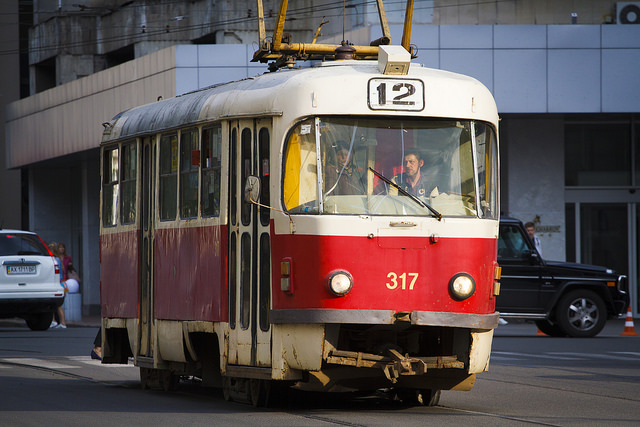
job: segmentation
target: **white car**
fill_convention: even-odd
[[[54,311],[63,303],[65,295],[64,290],[60,283],[60,271],[51,253],[44,242],[37,234],[26,231],[0,229],[0,263],[2,267],[0,274],[0,318],[6,318],[19,317],[25,320],[31,330],[44,330],[48,329],[52,321]]]

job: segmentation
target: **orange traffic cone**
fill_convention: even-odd
[[[543,332],[542,332],[538,327],[536,335],[547,335]]]
[[[626,319],[625,322],[625,327],[623,333],[621,333],[621,336],[636,336],[639,334],[634,331],[633,317],[632,314],[631,307],[628,308]]]

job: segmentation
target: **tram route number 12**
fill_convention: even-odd
[[[412,79],[402,79],[374,78],[369,81],[368,101],[369,107],[374,110],[396,110],[421,111],[424,107],[424,86],[422,80]]]

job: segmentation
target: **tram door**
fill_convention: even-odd
[[[154,320],[153,311],[153,285],[154,281],[153,274],[153,252],[154,242],[153,237],[154,233],[153,220],[154,216],[155,174],[155,148],[151,138],[144,138],[142,152],[142,185],[140,190],[142,196],[140,246],[140,294],[139,315],[139,349],[138,354],[142,356],[153,356],[154,341],[153,324]]]
[[[229,207],[229,317],[231,330],[229,348],[229,363],[233,365],[256,366],[271,366],[271,333],[269,319],[269,312],[271,304],[270,216],[269,209],[244,201],[244,188],[247,177],[251,175],[258,176],[261,182],[260,203],[270,206],[269,193],[271,120],[255,120],[234,121],[230,123],[229,136],[230,142]]]

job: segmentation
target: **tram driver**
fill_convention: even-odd
[[[425,164],[419,151],[414,149],[406,150],[403,160],[404,172],[396,175],[391,180],[397,184],[407,192],[418,197],[429,197],[433,191],[437,190],[437,186],[428,178],[426,174],[422,173],[422,168]]]

